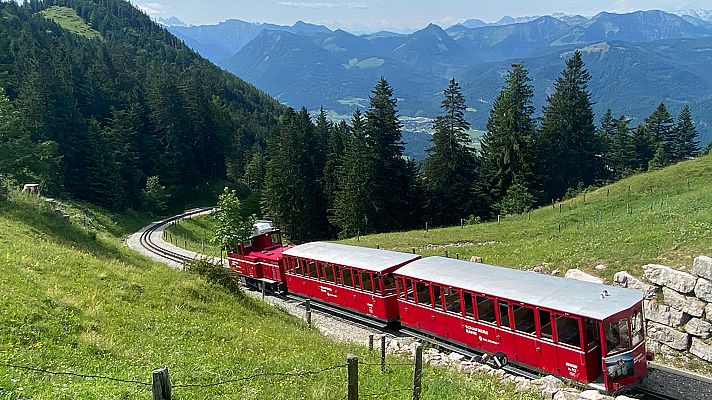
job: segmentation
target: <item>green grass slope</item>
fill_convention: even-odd
[[[122,237],[145,222],[139,216],[127,214],[118,217],[84,205],[61,204],[65,212],[76,217],[69,223],[64,222],[41,200],[14,194],[10,201],[0,200],[0,351],[0,399],[150,398],[150,387],[133,383],[50,374],[7,367],[8,363],[50,370],[99,375],[150,383],[151,369],[169,366],[174,384],[207,384],[222,380],[238,379],[265,372],[312,371],[344,364],[346,353],[355,352],[367,363],[376,363],[377,356],[358,345],[334,344],[287,313],[250,298],[210,284],[200,277],[170,269],[129,251],[122,243]],[[339,399],[344,397],[347,371],[340,367],[302,378],[289,375],[262,376],[213,387],[174,387],[175,399]],[[533,395],[516,395],[490,378],[470,378],[440,369],[425,369],[423,399],[534,399]],[[361,365],[360,370],[361,395],[392,392],[382,398],[409,398],[407,391],[396,391],[409,387],[410,370],[409,366],[394,366],[384,374],[375,366]]]
[[[101,33],[95,30],[88,25],[86,21],[79,16],[74,9],[66,7],[54,6],[40,12],[44,17],[53,21],[66,30],[88,39],[99,39],[103,40]]]
[[[458,227],[373,235],[345,240],[344,243],[406,251],[414,250],[422,255],[443,255],[446,249],[453,258],[459,252],[461,259],[479,255],[487,263],[517,268],[543,266],[563,272],[570,268],[582,268],[610,280],[615,271],[624,270],[640,275],[642,265],[655,262],[673,266],[684,265],[690,266],[695,255],[712,253],[712,156],[708,156],[680,163],[661,170],[637,175],[567,201],[536,210],[528,214],[502,219],[500,223],[494,222]],[[600,262],[609,267],[602,271],[593,270]]]

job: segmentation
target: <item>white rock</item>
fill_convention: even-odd
[[[662,324],[670,326],[678,326],[686,322],[690,318],[685,316],[683,312],[667,305],[658,303],[654,301],[649,301],[645,300],[644,305],[645,317],[649,320]]]
[[[579,391],[574,389],[562,389],[557,392],[553,395],[553,400],[578,400],[579,398]]]
[[[700,337],[703,339],[709,338],[712,332],[712,324],[706,321],[696,318],[692,318],[685,326],[685,331],[694,336]]]
[[[527,392],[532,389],[533,386],[530,380],[525,379],[523,380],[517,380],[515,384],[515,392],[518,393]]]
[[[613,278],[614,284],[621,287],[635,289],[643,291],[646,299],[651,299],[655,298],[660,289],[658,286],[649,284],[644,282],[628,273],[624,271],[620,271],[615,274]]]
[[[681,293],[690,293],[694,288],[697,279],[692,275],[681,271],[678,271],[666,266],[654,264],[643,265],[644,277],[653,283],[671,288]]]
[[[477,263],[482,263],[483,259],[481,257],[477,256],[472,256],[470,260],[470,262]]]
[[[627,396],[621,395],[623,396],[617,396],[613,399],[618,400],[638,400]]]
[[[696,275],[712,281],[712,257],[704,256],[699,256],[694,259],[693,267],[692,272]]]
[[[712,303],[709,303],[705,308],[705,317],[708,321],[712,322]]]
[[[465,360],[465,356],[461,354],[454,352],[453,352],[448,355],[448,359],[451,364],[459,363]]]
[[[663,291],[664,303],[674,308],[682,311],[695,317],[700,317],[704,314],[705,304],[704,302],[692,296],[686,296],[677,292],[667,287],[663,287]]]
[[[689,336],[687,333],[678,331],[674,328],[654,322],[650,322],[647,326],[647,333],[649,337],[676,350],[680,350],[682,351],[687,350],[689,343]]]
[[[585,391],[580,393],[578,397],[578,399],[583,400],[612,400],[613,398],[609,396],[604,395],[600,393],[596,390],[587,390]]]
[[[536,386],[541,393],[544,399],[552,399],[556,392],[558,392],[564,385],[562,381],[554,376],[549,375],[532,381],[532,384]]]
[[[696,297],[707,302],[712,302],[712,282],[704,278],[698,278],[694,291]]]
[[[594,267],[595,269],[600,271],[601,270],[605,270],[609,267],[605,264],[599,264]]]
[[[565,273],[565,278],[577,280],[602,284],[604,281],[600,278],[584,272],[578,269],[570,269]]]
[[[712,345],[707,345],[703,340],[696,338],[692,338],[692,344],[690,348],[690,353],[708,362],[712,362]]]

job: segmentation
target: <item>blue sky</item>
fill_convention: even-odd
[[[421,28],[432,22],[446,27],[470,18],[478,18],[488,22],[496,21],[505,15],[516,16],[541,15],[558,12],[591,16],[602,11],[625,12],[643,9],[658,9],[670,11],[694,9],[712,9],[712,0],[480,0],[278,0],[133,0],[135,4],[151,15],[158,17],[175,16],[190,24],[211,24],[232,18],[255,22],[267,22],[281,24],[291,24],[299,20],[357,32],[363,32],[383,30],[408,31]]]

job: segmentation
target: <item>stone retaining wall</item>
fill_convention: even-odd
[[[641,290],[645,293],[644,313],[647,321],[647,348],[663,360],[689,354],[707,362],[712,362],[712,289],[712,258],[705,256],[695,258],[691,273],[674,269],[663,265],[651,264],[643,266],[644,279],[638,279],[623,271],[615,274],[614,285]]]

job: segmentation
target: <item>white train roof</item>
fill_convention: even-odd
[[[428,257],[410,263],[399,269],[395,273],[406,277],[434,282],[447,286],[504,298],[509,300],[590,318],[601,320],[628,309],[643,300],[643,293],[635,290],[569,279],[548,275],[441,257]],[[605,290],[608,295],[601,297]]]
[[[293,247],[282,254],[329,263],[352,267],[375,272],[382,272],[405,263],[419,258],[419,255],[386,250],[324,242],[312,242]]]

